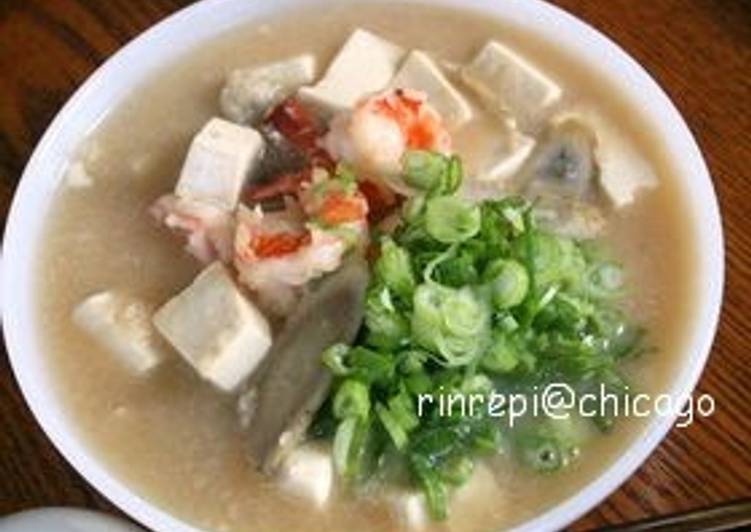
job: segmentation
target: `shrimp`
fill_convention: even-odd
[[[314,172],[309,183],[301,190],[300,199],[303,210],[313,220],[329,226],[365,221],[368,211],[368,202],[357,186],[354,175],[349,174],[346,170],[332,178],[324,171]]]
[[[332,120],[331,129],[323,141],[327,151],[337,158],[347,161],[367,176],[392,182],[400,175],[402,155],[409,149],[421,149],[448,153],[451,149],[451,138],[438,113],[428,102],[425,93],[409,89],[394,89],[370,97],[358,103],[352,112],[338,115]]]
[[[299,202],[288,198],[286,210],[265,214],[259,206],[252,210],[242,206],[238,213],[234,264],[239,273],[239,280],[257,294],[259,303],[273,313],[283,315],[291,310],[304,285],[311,280],[338,269],[345,252],[366,241],[368,204],[353,182],[331,177],[323,170],[301,191]]]
[[[234,223],[232,213],[208,204],[180,198],[171,193],[160,198],[150,207],[149,212],[158,223],[165,226],[185,238],[185,250],[204,264],[208,264],[218,259],[224,262],[231,262],[233,251],[233,244]]]
[[[240,206],[235,239],[235,253],[234,264],[239,274],[239,280],[255,293],[261,306],[277,315],[286,315],[291,311],[301,292],[303,286],[310,280],[337,269],[345,249],[344,242],[319,230],[309,229],[297,214],[286,211],[279,213],[265,213],[258,207],[253,210]]]

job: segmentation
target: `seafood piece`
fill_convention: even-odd
[[[314,414],[324,401],[331,384],[331,374],[321,362],[320,355],[324,349],[336,343],[349,343],[353,341],[362,323],[365,292],[369,278],[367,263],[361,257],[353,256],[348,258],[339,270],[313,284],[294,310],[277,336],[268,355],[269,363],[261,370],[257,380],[241,393],[246,406],[247,440],[250,454],[256,466],[268,473],[278,472],[284,461],[303,438]]]
[[[310,167],[307,154],[290,141],[272,125],[267,123],[260,126],[259,131],[263,137],[266,145],[263,155],[259,163],[257,171],[247,185],[246,190],[263,186],[275,180],[278,176],[301,171]]]
[[[340,227],[345,226],[364,231],[368,228],[364,226],[368,213],[368,203],[366,197],[361,193],[354,176],[345,172],[340,172],[335,178],[329,178],[327,174],[319,171],[313,173],[311,183],[303,188],[300,195],[300,199],[303,210],[313,222],[325,228]]]
[[[325,141],[327,149],[336,157],[348,162],[368,177],[384,180],[398,190],[408,188],[398,182],[401,166],[401,158],[408,149],[421,149],[447,153],[451,151],[451,138],[442,121],[441,117],[427,101],[426,93],[408,89],[396,89],[384,92],[361,101],[351,113],[341,114],[333,120],[331,130]]]
[[[325,150],[320,141],[327,131],[296,98],[288,98],[278,105],[271,111],[266,119],[266,124],[272,127],[287,139],[290,143],[301,151],[306,156],[311,167],[322,167],[333,172],[335,164],[330,154]]]
[[[368,221],[371,223],[378,223],[395,213],[395,211],[400,204],[400,198],[388,187],[379,182],[367,179],[358,181],[358,187],[360,192],[366,200],[368,207]]]
[[[265,218],[274,214],[265,215],[257,210],[240,209],[236,248],[235,265],[239,273],[239,280],[259,295],[259,301],[265,307],[272,302],[270,311],[279,314],[286,314],[299,294],[299,289],[309,281],[337,269],[347,248],[346,242],[341,238],[324,230],[313,228],[299,231],[277,232],[270,231],[266,226]]]
[[[593,130],[582,122],[575,119],[568,119],[550,125],[541,135],[540,143],[533,152],[526,170],[527,192],[531,195],[549,195],[559,198],[570,198],[583,200],[593,197],[597,192],[597,183],[596,178],[598,170],[595,152],[598,140]]]
[[[350,249],[366,243],[368,206],[366,199],[360,192],[353,177],[329,177],[325,171],[319,169],[312,178],[312,182],[303,186],[299,192],[299,203],[289,198],[284,211],[265,212],[259,207],[252,209],[241,207],[237,217],[237,230],[234,243],[235,261],[242,282],[257,293],[261,304],[277,314],[286,314],[298,295],[301,287],[309,281],[339,268],[343,255]]]
[[[225,209],[201,202],[180,198],[173,194],[168,194],[156,201],[149,209],[151,215],[159,224],[165,226],[185,239],[184,249],[202,263],[207,264],[217,259],[226,262],[231,261],[233,250],[234,226],[233,215]]]
[[[220,102],[222,113],[229,119],[237,123],[257,124],[267,110],[295,92],[301,86],[310,83],[314,80],[316,60],[312,54],[303,54],[283,60],[250,68],[234,70],[230,73],[226,84],[221,93]]]
[[[577,238],[593,238],[602,233],[606,225],[606,210],[602,200],[597,178],[599,173],[596,151],[599,142],[598,137],[588,125],[574,117],[552,121],[539,137],[539,141],[522,171],[521,192],[537,202],[537,214],[541,225],[553,229],[558,233]]]

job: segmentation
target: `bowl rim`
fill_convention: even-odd
[[[25,169],[9,211],[3,242],[2,300],[4,334],[10,363],[23,395],[39,425],[67,461],[98,491],[137,521],[155,530],[193,531],[198,529],[143,498],[115,477],[78,434],[62,408],[55,401],[43,355],[35,333],[33,267],[42,227],[40,212],[46,212],[62,178],[65,165],[83,139],[120,102],[134,82],[146,81],[159,67],[177,58],[182,52],[232,28],[290,8],[333,3],[326,0],[282,0],[272,3],[237,0],[204,0],[172,14],[124,46],[95,71],[62,108],[40,140]],[[669,393],[678,398],[693,392],[709,355],[719,319],[724,283],[724,243],[719,208],[712,181],[695,139],[674,104],[647,72],[613,41],[583,21],[557,7],[538,0],[507,0],[502,4],[489,0],[406,0],[410,3],[441,5],[486,13],[536,33],[551,27],[557,29],[554,39],[587,64],[595,66],[610,78],[618,79],[626,94],[641,105],[664,143],[685,193],[694,226],[697,267],[696,308],[690,319],[692,333],[687,333],[684,368],[676,376]],[[520,531],[559,530],[594,507],[632,475],[669,431],[677,417],[654,417],[645,425],[642,438],[635,438],[626,451],[576,493],[513,529]],[[394,0],[368,0],[372,3],[395,4]]]

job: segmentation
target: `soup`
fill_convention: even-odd
[[[523,234],[539,234],[582,252],[592,240],[607,259],[587,258],[587,265],[623,265],[625,294],[619,273],[602,274],[618,285],[617,310],[647,330],[637,349],[643,353],[617,360],[618,373],[640,391],[656,395],[665,389],[680,362],[686,316],[692,300],[690,235],[682,218],[682,198],[659,142],[650,136],[648,120],[619,97],[618,90],[547,41],[483,15],[433,6],[364,4],[294,12],[233,30],[168,66],[112,112],[81,147],[50,212],[39,268],[38,302],[42,335],[56,376],[59,395],[87,442],[109,468],[144,498],[197,527],[215,530],[369,530],[416,529],[489,530],[517,525],[569,497],[603,471],[643,429],[646,419],[619,418],[601,434],[588,420],[577,419],[577,444],[570,449],[516,446],[515,431],[499,422],[501,440],[491,453],[463,450],[456,463],[475,472],[450,481],[443,462],[431,454],[431,466],[445,474],[436,481],[447,500],[444,517],[428,486],[432,473],[399,466],[399,457],[414,447],[424,421],[393,422],[398,410],[372,377],[354,378],[352,349],[383,356],[393,352],[419,352],[412,361],[435,383],[439,376],[477,371],[500,390],[517,390],[515,379],[547,364],[539,352],[509,354],[499,347],[521,327],[531,327],[538,342],[547,304],[570,300],[568,280],[544,281],[539,265],[524,263]],[[287,408],[285,395],[266,418],[271,427],[283,413],[295,417],[306,398],[316,396],[314,419],[304,417],[303,429],[289,432],[309,452],[294,462],[294,451],[254,430],[263,416],[263,381],[296,365],[267,363],[267,350],[279,358],[280,337],[308,350],[284,325],[300,308],[325,317],[315,298],[329,279],[350,267],[345,258],[366,248],[373,268],[366,302],[342,292],[330,337],[347,344],[327,359],[330,367],[343,360],[339,375],[317,363],[299,371],[301,389],[308,374],[318,383]],[[222,198],[242,193],[246,205],[263,205],[243,210],[229,244],[214,232],[227,213],[216,205],[186,214],[177,177],[187,172],[186,152],[203,149],[224,154],[212,139],[231,138],[233,164],[260,158],[253,150],[279,133],[294,145],[297,165],[281,183],[276,160],[263,164],[263,177],[221,189]],[[346,480],[347,461],[330,453],[363,410],[382,436],[380,462],[396,461],[363,481]],[[239,68],[258,83],[258,67],[284,61],[295,63],[285,76],[305,78],[315,61],[315,77],[290,100],[268,91],[260,110],[248,105],[241,74],[223,90],[229,73]],[[486,235],[480,226],[497,206],[509,250],[500,261],[470,256],[453,277],[446,265]],[[356,85],[342,88],[328,66],[346,41],[355,50],[377,51]],[[245,334],[228,365],[201,363],[212,334],[234,320]],[[407,305],[403,308],[384,239],[412,256]],[[465,311],[475,318],[444,332],[439,324],[420,325],[448,299],[460,318]],[[391,303],[399,309],[410,330],[374,339]],[[218,286],[234,295],[218,297],[212,319],[195,312],[196,302]],[[192,195],[206,194],[203,169],[212,164],[206,157],[193,165]],[[501,59],[514,68],[523,91],[487,65]],[[316,143],[306,145],[298,114],[313,114]],[[648,179],[633,186],[607,185],[607,178],[634,174]],[[392,58],[404,86],[377,79]],[[158,335],[132,342],[138,336],[156,308]],[[258,227],[272,218],[282,239],[258,238]],[[190,238],[186,254],[176,239],[146,212]],[[345,381],[355,381],[347,405],[334,408]],[[288,214],[291,208],[306,221],[262,217],[258,212]],[[456,193],[451,183],[460,159],[464,167],[462,188]],[[507,87],[505,107],[498,109],[493,83]],[[356,339],[346,329],[364,313],[366,322]],[[427,231],[430,246],[409,236],[417,226]],[[417,310],[420,289],[437,305]],[[306,330],[315,338],[324,322],[308,321]],[[361,68],[361,62],[336,59],[342,69]],[[313,253],[330,243],[335,257]],[[221,113],[243,126],[223,120],[203,124]],[[535,420],[524,418],[521,429],[534,430]],[[375,180],[376,197],[361,184]],[[199,232],[184,220],[202,220]],[[349,163],[346,170],[332,168],[336,161]],[[463,276],[477,267],[477,279]],[[531,108],[525,97],[538,94]],[[561,174],[549,184],[551,169]],[[298,289],[312,279],[314,289]],[[474,331],[459,338],[462,326]]]

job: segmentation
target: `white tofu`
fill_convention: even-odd
[[[279,475],[279,481],[282,488],[297,496],[301,497],[310,501],[319,509],[325,507],[331,495],[334,481],[334,470],[330,450],[310,444],[303,444],[292,452],[286,459],[281,468]]]
[[[449,530],[458,531],[471,529],[479,515],[487,515],[489,501],[492,501],[493,511],[496,512],[504,506],[504,498],[493,473],[489,467],[482,463],[478,463],[470,479],[450,496],[449,515],[447,523]]]
[[[450,494],[449,505],[449,516],[445,526],[449,530],[466,530],[472,528],[472,523],[478,515],[487,512],[488,501],[492,500],[496,506],[499,502],[495,497],[500,493],[494,476],[489,467],[483,464],[478,464],[470,479],[463,485]],[[388,496],[392,510],[396,515],[399,521],[406,529],[418,531],[428,528],[432,521],[428,512],[424,495],[420,491],[398,490]]]
[[[447,127],[451,129],[457,129],[472,119],[473,113],[469,104],[457,89],[451,84],[438,66],[430,58],[426,53],[415,49],[407,57],[389,85],[395,88],[409,88],[418,90],[427,94],[429,103],[435,108],[442,117]]]
[[[183,357],[202,377],[223,391],[232,391],[259,366],[272,343],[271,331],[267,320],[241,292],[221,262],[215,262],[200,273],[193,283],[159,309],[153,318],[155,326]]]
[[[210,204],[232,211],[237,205],[241,191],[247,176],[251,173],[263,149],[264,144],[261,136],[255,129],[237,125],[219,118],[212,118],[193,140],[174,193],[180,198]]]
[[[473,89],[490,110],[504,114],[510,113],[525,130],[532,126],[544,116],[561,99],[562,91],[560,87],[526,60],[511,50],[496,41],[489,41],[468,65],[462,69],[462,78],[467,85]]]
[[[328,68],[323,78],[314,86],[301,88],[299,94],[302,99],[313,106],[324,116],[329,116],[337,112],[349,109],[364,96],[385,89],[394,76],[404,56],[404,52],[402,48],[363,29],[356,29],[343,46]]]
[[[599,178],[601,187],[616,210],[626,207],[634,202],[640,192],[657,187],[658,179],[650,164],[626,138],[606,137],[601,140],[595,150],[596,157],[600,170]]]
[[[126,294],[112,291],[105,291],[90,296],[76,307],[73,312],[73,321],[100,344],[117,356],[121,363],[135,374],[143,374],[157,366],[166,356],[166,346],[151,323],[153,308],[147,304]]]
[[[389,497],[392,509],[400,523],[410,530],[423,530],[431,520],[427,511],[425,497],[421,492],[413,491],[399,490]]]
[[[490,162],[477,175],[478,180],[489,182],[507,183],[516,173],[520,171],[526,161],[534,149],[536,142],[532,137],[522,134],[516,131],[511,131],[508,139],[492,154]]]
[[[312,54],[304,54],[284,60],[251,68],[234,70],[230,74],[219,99],[223,115],[236,123],[256,123],[262,119],[267,110],[276,105],[289,96],[302,86],[312,83],[314,79],[316,62]]]

